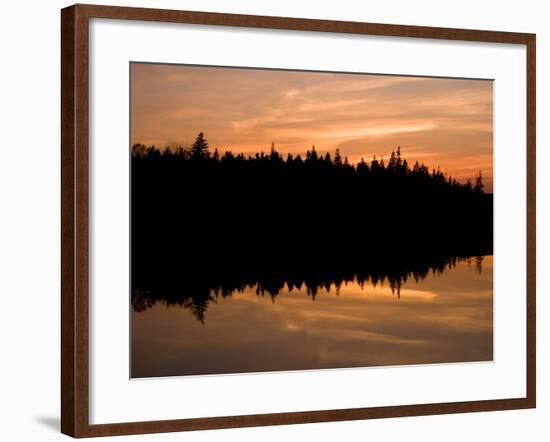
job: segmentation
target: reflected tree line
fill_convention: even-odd
[[[313,299],[320,289],[335,289],[347,282],[376,285],[386,281],[395,293],[408,278],[422,279],[431,272],[437,273],[453,267],[460,258],[493,254],[493,196],[485,192],[481,173],[472,181],[461,183],[437,169],[430,170],[419,162],[410,165],[398,149],[386,160],[376,158],[353,165],[338,152],[321,155],[313,147],[304,155],[281,155],[272,144],[269,152],[248,156],[211,148],[201,132],[190,148],[162,149],[136,144],[131,149],[131,219],[132,303],[135,311],[143,311],[157,301],[188,307],[201,322],[208,306],[219,296],[225,297],[254,286],[260,296],[266,294],[274,298],[284,289],[305,288]]]
[[[158,303],[171,307],[181,307],[189,310],[197,320],[204,324],[207,310],[212,303],[216,304],[218,299],[236,296],[252,289],[259,296],[269,296],[274,304],[278,295],[285,293],[292,294],[304,291],[313,302],[320,293],[339,295],[341,287],[351,283],[357,283],[362,289],[369,284],[373,287],[387,287],[399,298],[402,285],[411,280],[422,281],[429,275],[438,276],[454,268],[460,261],[467,261],[475,266],[477,272],[482,273],[483,256],[469,258],[453,257],[411,268],[404,265],[393,263],[390,267],[383,268],[373,263],[368,266],[370,270],[326,271],[313,271],[307,275],[302,272],[291,273],[287,272],[266,272],[262,275],[254,274],[249,281],[229,274],[220,281],[200,281],[183,277],[179,280],[157,286],[154,292],[147,289],[133,289],[132,306],[135,312],[142,312]]]

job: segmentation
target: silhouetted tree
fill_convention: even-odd
[[[343,166],[343,162],[339,147],[338,149],[337,147],[334,158],[334,165],[338,167],[339,167]]]
[[[219,152],[217,148],[215,148],[213,153],[212,156],[213,161],[218,162],[220,157],[219,154]]]
[[[315,151],[315,147],[313,144],[310,158],[312,162],[316,162],[318,160],[318,156],[316,150]]]
[[[200,132],[197,137],[191,148],[191,157],[195,159],[202,158],[207,158],[209,155],[209,147],[208,143],[204,137],[203,132]]]
[[[141,157],[145,155],[147,148],[145,145],[139,143],[132,145],[132,156],[137,157]]]
[[[477,193],[482,193],[484,188],[484,187],[481,169],[476,177],[476,179],[475,184],[473,190]]]

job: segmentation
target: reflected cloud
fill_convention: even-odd
[[[409,279],[403,286],[400,299],[387,287],[360,286],[356,281],[342,285],[338,293],[321,289],[313,302],[304,289],[289,292],[286,288],[274,301],[268,296],[258,296],[253,287],[233,296],[217,298],[217,303],[210,306],[206,326],[195,320],[186,309],[158,304],[143,312],[134,312],[132,317],[133,377],[148,377],[193,374],[309,369],[493,360],[493,336],[492,257],[485,257],[481,274],[473,262],[462,261],[453,269],[441,274],[432,274],[422,280]]]

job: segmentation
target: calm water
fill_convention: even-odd
[[[250,287],[225,297],[212,295],[203,323],[199,320],[192,304],[171,307],[159,301],[142,311],[132,311],[132,377],[152,377],[181,375],[335,368],[493,360],[493,301],[492,288],[493,256],[486,256],[481,260],[461,261],[441,274],[430,273],[424,280],[408,279],[401,287],[399,295],[385,282],[359,284],[355,281],[318,290],[314,297],[303,287],[289,290],[287,285],[275,298],[257,293],[257,287]]]

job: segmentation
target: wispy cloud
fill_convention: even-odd
[[[334,151],[338,146],[352,162],[389,153],[398,146],[409,159],[424,161],[431,167],[439,166],[453,176],[466,179],[481,169],[490,190],[492,183],[492,150],[493,144],[492,81],[404,77],[355,74],[343,74],[142,64],[132,64],[132,141],[161,146],[171,143],[191,144],[199,130],[204,132],[212,146],[247,153],[268,149],[273,141],[282,152],[303,153],[313,145],[320,151]]]

